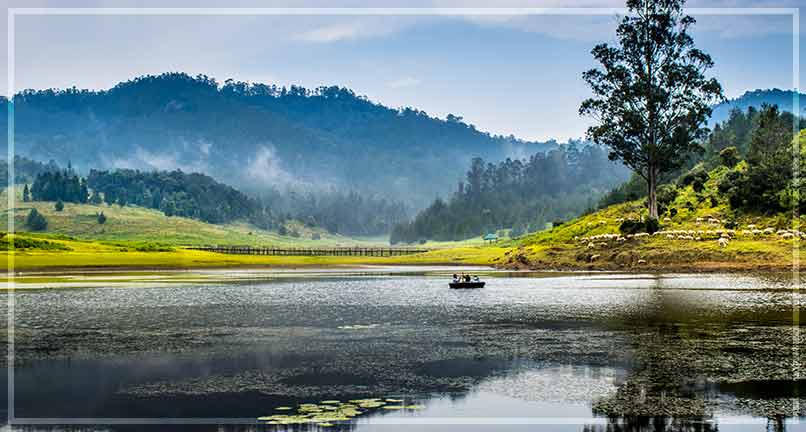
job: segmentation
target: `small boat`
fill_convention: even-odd
[[[486,285],[484,281],[472,281],[470,282],[450,282],[449,287],[453,289],[463,289],[478,288],[482,288]]]

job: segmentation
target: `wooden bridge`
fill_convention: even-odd
[[[188,246],[187,249],[227,254],[254,255],[279,256],[367,256],[382,257],[408,255],[427,252],[431,249],[419,248],[412,248],[390,247],[386,248],[380,247],[343,247],[321,248],[290,248],[268,247],[238,246]]]

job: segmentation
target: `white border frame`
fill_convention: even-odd
[[[14,189],[14,114],[13,97],[16,92],[15,79],[15,17],[20,16],[42,15],[55,16],[79,16],[90,15],[113,16],[129,15],[150,16],[257,16],[445,16],[450,17],[473,16],[519,16],[542,15],[609,16],[628,14],[627,8],[548,8],[532,7],[510,8],[371,8],[162,8],[156,7],[138,8],[8,8],[7,42],[8,142],[8,232],[14,232],[14,211],[17,193]],[[190,425],[253,424],[254,420],[237,418],[20,418],[14,417],[14,317],[15,311],[14,272],[14,253],[8,253],[8,350],[7,354],[8,398],[8,425],[118,425],[125,424],[148,425]],[[606,418],[586,418],[564,417],[556,418],[470,417],[379,419],[372,424],[419,425],[499,425],[606,424]],[[791,16],[793,41],[793,113],[800,113],[799,95],[799,8],[686,8],[685,13],[694,16]],[[793,379],[799,379],[800,304],[799,246],[797,239],[793,244],[793,297]],[[793,183],[800,185],[800,161],[799,140],[793,146]],[[718,424],[766,424],[763,419],[729,418],[720,420]],[[789,424],[799,424],[799,403],[797,397],[793,402],[793,416]],[[799,210],[796,206],[793,212],[792,229],[799,230]],[[799,114],[793,123],[793,132],[799,133]],[[800,195],[795,187],[795,198]]]

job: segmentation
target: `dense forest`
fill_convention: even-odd
[[[321,227],[332,233],[353,236],[374,236],[387,235],[395,225],[408,219],[410,215],[409,207],[399,201],[392,200],[381,195],[375,195],[353,191],[342,191],[336,189],[317,192],[271,191],[263,193],[261,197],[265,202],[270,203],[272,210],[284,220],[299,220],[312,227],[316,226]]]
[[[665,186],[661,192],[669,198],[673,197],[674,191],[679,186],[694,184],[696,189],[708,179],[708,172],[721,165],[729,169],[719,186],[719,193],[728,198],[732,211],[771,214],[794,209],[797,196],[806,198],[806,190],[798,191],[799,195],[793,192],[793,145],[795,117],[791,112],[782,111],[775,105],[764,104],[759,108],[750,106],[744,110],[737,108],[731,110],[726,120],[715,125],[706,141],[702,143],[702,152],[694,155],[686,166],[665,176],[662,182]],[[643,179],[634,175],[629,181],[613,189],[600,200],[599,209],[614,204],[644,198],[646,194],[646,186]],[[800,118],[799,130],[806,128],[806,119]],[[802,198],[798,205],[803,212],[804,202]],[[801,138],[801,155],[804,151],[804,144]],[[799,172],[806,172],[805,164]],[[806,157],[801,157],[801,163],[806,162]]]
[[[334,86],[312,89],[233,81],[218,82],[208,76],[168,73],[157,76],[142,76],[101,91],[73,89],[27,90],[15,95],[15,143],[18,154],[40,160],[72,161],[77,171],[124,168],[167,171],[202,172],[246,192],[260,192],[268,186],[316,192],[336,188],[374,195],[381,194],[422,208],[436,196],[448,192],[473,156],[499,161],[510,155],[526,155],[556,147],[556,142],[538,143],[484,133],[454,114],[440,119],[414,108],[388,108],[346,88]],[[0,127],[6,127],[7,115],[0,115]]]
[[[212,223],[223,223],[239,220],[245,220],[262,227],[271,227],[274,223],[273,215],[258,202],[233,188],[218,182],[206,175],[195,173],[188,174],[178,170],[167,172],[143,172],[129,169],[110,171],[91,170],[87,178],[82,178],[71,169],[48,171],[37,174],[30,189],[30,199],[37,201],[54,201],[116,205],[133,205],[160,210],[168,216],[180,216],[193,218]],[[26,184],[23,196],[28,199],[28,188]]]
[[[545,153],[538,153],[527,159],[508,159],[497,164],[474,158],[464,180],[459,183],[457,189],[448,201],[437,199],[410,222],[397,225],[391,234],[391,243],[422,241],[428,239],[445,241],[465,239],[500,229],[509,228],[513,229],[512,235],[543,229],[547,223],[559,223],[563,220],[576,216],[586,209],[593,207],[602,194],[627,178],[627,169],[608,160],[606,149],[591,144],[573,144]]]
[[[198,219],[210,223],[223,223],[238,220],[247,220],[260,226],[271,226],[272,215],[260,205],[257,200],[250,198],[234,188],[220,183],[206,175],[198,173],[185,173],[179,170],[146,172],[135,170],[123,169],[112,171],[91,170],[87,178],[87,185],[96,193],[102,194],[105,203],[124,205],[131,204],[160,210],[168,216],[180,216]]]
[[[197,219],[211,223],[226,223],[242,219],[262,228],[277,228],[289,220],[298,220],[311,227],[321,227],[333,233],[355,236],[374,236],[387,234],[395,224],[405,220],[408,216],[407,208],[401,203],[377,196],[334,190],[320,193],[266,192],[259,198],[253,198],[229,186],[220,183],[208,176],[197,173],[185,173],[179,170],[146,172],[128,169],[110,171],[92,170],[86,178],[82,178],[71,168],[61,170],[53,164],[50,169],[37,173],[30,188],[26,184],[23,194],[24,200],[101,204],[127,206],[132,205],[161,210],[166,216],[179,216]]]
[[[14,156],[14,183],[19,184],[32,183],[38,174],[50,171],[56,171],[60,169],[58,165],[53,160],[46,164],[23,157],[19,156]],[[8,160],[0,160],[0,186],[4,187],[8,186],[9,172]]]

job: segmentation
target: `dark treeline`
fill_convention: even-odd
[[[739,211],[771,214],[794,209],[796,196],[793,190],[794,115],[786,111],[780,111],[776,105],[763,105],[760,109],[750,106],[746,110],[732,109],[726,121],[716,124],[702,145],[702,153],[692,155],[689,163],[681,169],[665,176],[661,183],[667,185],[666,190],[673,190],[677,187],[692,184],[702,184],[710,178],[708,172],[721,165],[729,169],[718,186],[720,194],[728,199],[732,210]],[[600,208],[646,197],[647,191],[643,180],[635,175],[631,180],[611,190],[599,203]],[[806,120],[800,118],[799,129],[806,129]],[[801,198],[799,206],[803,212],[806,201]],[[804,139],[800,138],[799,144],[803,155]],[[800,190],[799,196],[806,197],[806,190]],[[806,158],[801,157],[801,163],[806,162]],[[799,169],[804,172],[805,165]]]
[[[458,189],[448,201],[437,199],[426,209],[418,214],[413,221],[397,225],[391,233],[391,243],[420,241],[430,239],[443,241],[452,240],[461,240],[499,229],[511,228],[515,235],[528,231],[543,229],[546,224],[573,217],[592,207],[598,198],[611,187],[624,181],[627,177],[626,169],[609,161],[606,150],[598,146],[571,143],[567,147],[545,153],[538,153],[525,160],[508,159],[497,164],[487,163],[479,157],[474,159],[464,181],[459,183]]]
[[[38,174],[50,171],[57,171],[61,168],[52,160],[46,164],[23,157],[19,156],[14,156],[14,184],[21,184],[32,183]],[[8,186],[9,170],[9,166],[7,160],[0,160],[0,186],[4,187]]]
[[[311,227],[322,227],[333,233],[356,236],[370,236],[387,234],[395,224],[405,221],[408,215],[406,206],[399,202],[355,192],[331,191],[305,194],[292,192],[272,192],[263,194],[260,199],[253,198],[206,175],[179,171],[160,171],[146,172],[128,169],[111,171],[91,170],[86,179],[82,178],[71,169],[56,170],[39,173],[34,179],[29,198],[38,201],[56,201],[116,205],[132,205],[160,210],[166,215],[192,218],[211,223],[224,223],[240,220],[247,221],[261,228],[275,228],[289,220],[299,220]],[[29,196],[26,187],[24,197]]]
[[[145,172],[127,169],[108,171],[91,170],[88,178],[82,178],[71,169],[41,172],[35,177],[30,193],[32,199],[38,201],[58,201],[78,203],[133,205],[160,210],[168,216],[182,216],[213,223],[224,223],[236,220],[246,220],[264,228],[273,226],[274,220],[270,212],[258,202],[233,188],[218,182],[206,175],[195,173],[188,174],[178,170],[167,172]]]
[[[25,90],[14,96],[16,152],[35,159],[71,160],[82,173],[93,169],[114,169],[116,161],[125,160],[128,166],[146,171],[191,167],[250,194],[264,191],[266,180],[258,174],[268,169],[258,163],[261,153],[270,152],[272,165],[290,175],[284,180],[292,186],[303,183],[324,184],[369,195],[391,196],[417,207],[427,206],[436,194],[448,191],[474,155],[498,161],[510,154],[532,153],[556,147],[556,142],[527,142],[511,136],[495,136],[482,131],[453,114],[441,119],[413,107],[389,108],[347,88],[330,86],[312,89],[227,80],[222,83],[204,75],[192,76],[181,73],[167,73],[156,76],[142,76],[105,90],[57,89]],[[0,128],[7,119],[4,114],[0,116]],[[6,139],[0,134],[0,146]]]
[[[273,209],[283,219],[295,219],[303,222],[310,227],[317,226],[325,229],[332,233],[353,236],[374,236],[388,234],[395,225],[406,220],[409,215],[408,207],[401,202],[391,200],[381,196],[360,193],[356,191],[344,192],[336,190],[331,190],[314,193],[288,192],[279,192],[265,193],[266,201],[271,203]]]
[[[794,182],[794,159],[795,141],[800,155],[799,172],[805,172],[804,146],[806,141],[802,136],[796,138],[792,128],[796,120],[792,113],[779,111],[778,107],[766,105],[759,110],[751,108],[745,113],[737,110],[733,111],[723,126],[715,127],[707,147],[706,167],[720,163],[731,168],[719,184],[719,192],[727,196],[732,208],[739,211],[772,214],[799,208],[800,212],[806,211],[806,184]],[[802,131],[806,125],[806,121],[801,118],[797,128]],[[738,165],[743,158],[745,164]]]
[[[185,173],[179,170],[146,172],[128,169],[111,171],[91,170],[86,183],[96,194],[101,193],[105,203],[124,205],[131,204],[160,210],[168,216],[179,216],[197,219],[211,223],[224,223],[236,220],[247,220],[266,227],[272,219],[269,214],[258,201],[247,196],[232,187],[222,184],[203,174],[195,173]]]
[[[59,201],[77,203],[87,203],[90,197],[86,179],[82,178],[70,169],[65,170],[47,171],[37,175],[30,190],[30,197],[36,201]],[[24,200],[27,200],[27,193],[24,192]]]

